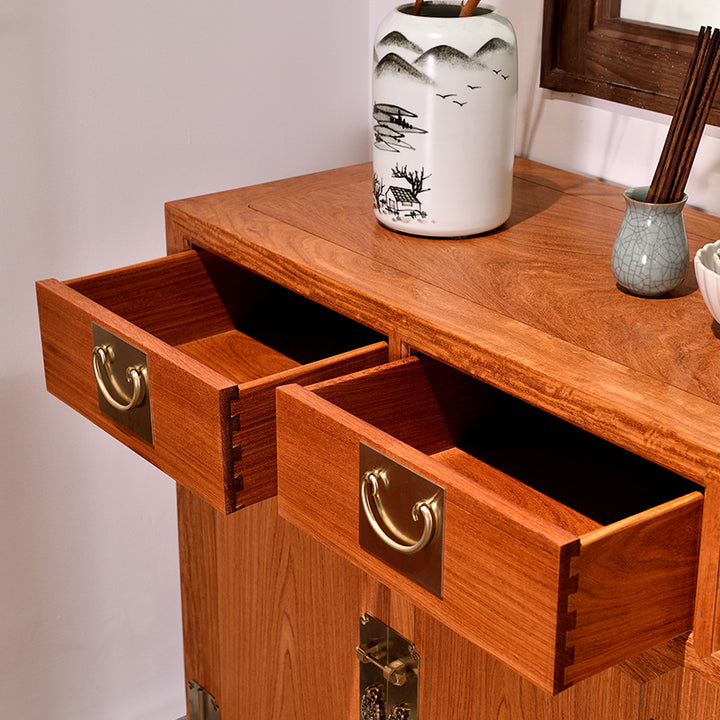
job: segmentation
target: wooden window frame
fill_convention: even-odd
[[[622,19],[620,15],[620,0],[544,0],[541,87],[559,91],[583,94],[667,114],[673,113],[694,48],[697,34],[690,31]],[[717,98],[709,119],[710,124],[720,125],[720,104]]]

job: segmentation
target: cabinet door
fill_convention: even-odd
[[[420,659],[419,720],[495,720],[506,717],[515,720],[585,720],[594,716],[609,720],[677,720],[681,693],[684,638],[676,639],[600,673],[554,696],[545,692],[396,593],[382,585],[279,517],[274,498],[230,516],[223,515],[180,486],[178,492],[186,679],[197,682],[217,699],[223,720],[318,720],[358,720],[359,675],[356,654],[359,616],[367,611],[414,642]],[[683,715],[682,720],[701,716]]]
[[[275,499],[266,500],[227,517],[179,486],[178,496],[186,681],[196,681],[217,700],[222,720],[316,720],[321,717],[336,720],[357,720],[358,662],[355,653],[363,590],[362,572],[277,516]]]
[[[679,720],[695,720],[715,718],[720,717],[720,681],[716,675],[715,677],[688,669],[685,673],[683,680],[683,689]]]
[[[418,610],[415,619],[415,645],[420,658],[420,703],[418,716],[419,720],[496,720],[500,718],[511,720],[587,720],[591,718],[606,720],[677,720],[682,681],[682,640],[674,640],[579,682],[561,693],[552,695],[538,688],[508,667],[465,639],[441,625],[428,614]],[[709,714],[694,717],[715,717]]]

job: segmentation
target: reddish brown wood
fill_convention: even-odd
[[[479,0],[465,0],[465,1],[460,12],[460,17],[466,17],[471,16],[477,7]]]
[[[370,346],[281,372],[242,385],[239,389],[239,397],[231,405],[235,431],[233,435],[233,447],[237,449],[234,464],[234,473],[237,480],[235,495],[235,506],[247,505],[275,496],[277,492],[276,435],[275,428],[275,389],[280,385],[295,383],[305,385],[384,363],[388,358],[387,344],[382,342]]]
[[[270,499],[221,519],[217,527],[218,581],[222,590],[217,609],[220,634],[220,652],[221,715],[224,720],[275,720],[325,718],[357,720],[358,662],[355,655],[363,590],[361,572],[278,516],[275,499]]]
[[[198,683],[217,700],[224,720],[243,720],[249,716],[261,720],[285,720],[289,717],[310,720],[320,715],[346,720],[356,720],[357,661],[354,655],[359,617],[364,610],[361,572],[278,517],[273,499],[226,517],[183,488],[178,486],[178,508],[186,679]],[[321,647],[323,651],[318,662],[310,662]],[[327,673],[337,673],[337,681],[329,682]]]
[[[541,505],[539,494],[468,454],[449,449],[474,422],[480,428],[502,417],[497,399],[472,390],[466,380],[435,363],[410,358],[379,369],[301,389],[291,385],[278,389],[278,466],[280,510],[282,515],[394,590],[411,597],[414,603],[549,691],[556,691],[691,628],[702,496],[698,492],[602,527],[546,495]],[[439,599],[362,549],[357,542],[359,443],[366,443],[446,489],[443,598]],[[538,454],[526,448],[522,434],[538,434],[544,443],[550,438],[541,426],[527,427],[518,413],[514,451],[538,467]],[[592,478],[587,470],[584,482],[603,482]],[[317,482],[321,478],[333,478],[333,483]],[[449,456],[452,469],[441,461]]]
[[[692,493],[676,500],[583,536],[580,541],[580,553],[571,562],[571,572],[577,574],[578,590],[570,595],[569,608],[574,626],[567,631],[566,641],[574,659],[564,674],[566,682],[592,675],[596,671],[611,666],[621,659],[640,652],[690,629],[692,625],[702,502],[701,493]]]
[[[488,638],[493,649],[513,666],[520,662],[524,671],[539,684],[552,686],[556,607],[553,596],[557,591],[560,559],[558,547],[562,540],[572,538],[549,527],[538,530],[539,522],[522,527],[518,519],[508,517],[492,504],[495,499],[478,498],[470,493],[453,495],[447,475],[440,466],[439,476],[424,469],[426,478],[441,482],[446,488],[445,551],[446,563],[443,601],[421,588],[400,573],[384,566],[357,545],[357,519],[358,445],[361,440],[401,460],[406,467],[418,469],[418,458],[411,453],[399,455],[396,447],[389,447],[371,434],[359,433],[350,417],[334,423],[304,405],[295,405],[289,387],[278,396],[278,421],[281,427],[296,426],[300,433],[283,433],[279,436],[278,462],[280,510],[283,516],[305,531],[320,539],[332,549],[390,587],[412,598],[413,602],[431,612],[451,627],[487,644]],[[488,590],[486,582],[499,562],[504,562],[508,552],[507,541],[517,554],[519,545],[527,544],[526,569],[502,588],[506,602],[500,605],[495,594],[488,603],[487,591],[500,593],[495,581]],[[521,659],[514,643],[507,647],[507,640],[516,630],[519,624],[528,628]],[[525,598],[528,586],[535,588],[532,613],[525,603],[508,608],[519,595]],[[299,444],[323,448],[323,453],[301,453]],[[471,563],[467,553],[470,546],[478,552]],[[319,483],[317,478],[334,477],[334,483]],[[298,473],[292,472],[299,462],[304,465]],[[453,478],[458,485],[463,483],[462,477]],[[485,532],[477,522],[483,517]]]
[[[678,716],[678,720],[696,720],[700,718],[714,718],[720,716],[720,686],[706,675],[699,674],[691,670],[686,670],[684,674],[682,699]]]
[[[700,674],[715,678],[715,682],[720,683],[720,653],[716,653],[706,656],[699,652],[696,635],[693,632],[688,638],[686,642],[684,659],[686,667],[691,669]]]
[[[208,364],[222,374],[238,384],[247,383],[270,374],[274,374],[299,366],[298,362],[244,333],[234,329],[177,346],[183,353],[201,362]]]
[[[273,386],[261,374],[266,363],[283,382],[300,383],[286,362],[307,364],[332,355],[319,346],[336,336],[336,325],[319,314],[294,312],[276,336],[296,327],[291,345],[245,330],[246,311],[265,306],[256,299],[270,289],[252,272],[389,336],[392,359],[423,352],[554,415],[707,486],[698,575],[693,644],[687,655],[681,720],[715,715],[717,670],[718,518],[720,373],[714,329],[691,276],[678,294],[652,303],[619,293],[609,270],[609,252],[624,209],[620,188],[518,158],[513,216],[506,226],[482,237],[463,241],[436,241],[400,236],[378,227],[371,216],[370,167],[363,165],[167,204],[168,250],[178,257],[69,284],[41,283],[38,292],[49,388],[82,409],[96,393],[84,376],[73,376],[89,350],[85,323],[100,317],[123,336],[141,340],[167,380],[168,414],[177,427],[173,450],[185,474],[192,459],[222,470],[236,493],[256,443],[239,439],[239,426],[266,440],[273,435],[250,410],[272,405]],[[258,503],[226,518],[223,511],[261,498],[272,486],[247,482],[242,498],[211,474],[201,481],[212,485],[219,513],[184,489],[179,500],[187,679],[197,679],[221,700],[224,717],[316,718],[318,704],[325,716],[357,718],[356,665],[352,655],[358,613],[372,609],[419,644],[423,658],[422,705],[424,715],[478,719],[508,715],[523,719],[582,720],[600,713],[605,720],[677,720],[683,650],[650,651],[591,676],[552,698],[509,669],[512,665],[551,689],[578,677],[620,657],[595,643],[616,635],[620,621],[596,611],[597,589],[627,567],[617,584],[637,612],[661,625],[667,620],[640,600],[650,584],[662,597],[668,586],[655,572],[673,545],[657,541],[672,536],[684,550],[679,562],[659,575],[679,580],[678,606],[688,607],[689,548],[700,502],[695,496],[673,505],[670,512],[650,508],[613,527],[477,457],[477,446],[458,444],[474,421],[458,401],[454,418],[419,396],[407,407],[396,387],[385,403],[358,380],[351,409],[371,408],[385,428],[374,432],[344,409],[328,417],[297,388],[281,391],[292,423],[315,417],[310,434],[294,423],[292,438],[279,443],[296,456],[322,435],[338,450],[298,468],[284,462],[294,519],[341,553],[356,552],[358,511],[356,447],[359,438],[379,440],[380,447],[449,484],[448,581],[458,594],[440,602],[367,555],[351,554],[360,570],[278,518],[273,501]],[[305,661],[326,613],[338,645],[324,635],[329,660],[347,679],[327,686],[325,669]],[[692,251],[720,233],[718,219],[685,209]],[[192,246],[206,249],[247,271],[204,257],[201,267],[180,252]],[[410,434],[431,457],[386,436],[391,427]],[[505,665],[447,628],[462,631],[475,622],[474,641],[492,649]],[[249,404],[217,399],[224,393],[236,393],[242,376]],[[203,425],[186,437],[176,418],[195,417]],[[295,358],[311,331],[316,358]],[[622,645],[629,653],[639,640],[630,621]],[[180,395],[190,374],[202,389]],[[253,353],[240,362],[231,358],[242,344]],[[392,406],[405,407],[405,417],[393,422]],[[603,21],[602,33],[611,37],[619,28]],[[272,325],[267,314],[254,324],[257,330]],[[467,409],[486,395],[465,395]],[[379,363],[384,351],[376,347],[368,357]],[[587,617],[572,628],[572,610]],[[607,454],[589,453],[594,465]]]
[[[170,345],[189,342],[234,328],[228,310],[213,284],[212,271],[227,263],[206,253],[188,252],[168,258],[164,258],[68,281],[66,285],[78,293]]]
[[[652,303],[618,293],[609,270],[609,252],[624,209],[622,189],[518,158],[514,216],[505,228],[475,241],[439,243],[398,236],[376,227],[370,215],[369,166],[359,166],[168,204],[168,249],[174,252],[194,242],[273,280],[309,296],[390,336],[392,358],[403,357],[409,348],[426,352],[595,433],[706,484],[712,507],[720,436],[715,429],[717,410],[716,343],[710,318],[691,278],[677,297]],[[584,718],[602,712],[604,718],[674,718],[679,699],[682,660],[650,662],[648,653],[582,681],[557,696],[557,718]],[[452,634],[441,626],[423,661],[430,683],[423,691],[431,716],[457,710],[463,718],[511,707],[533,720],[550,712],[528,684],[512,678],[501,695],[492,695],[476,661],[469,657],[461,662],[471,680],[449,673],[440,649],[452,647]],[[707,649],[714,647],[718,560],[715,539],[703,537],[695,624]],[[718,237],[719,220],[686,208],[685,215],[692,250]],[[365,584],[365,605],[390,621],[395,593],[369,579]],[[476,467],[458,449],[442,451],[456,470]],[[499,704],[491,711],[476,705],[494,696]],[[490,678],[509,671],[493,660]],[[711,509],[703,521],[710,530],[717,513]],[[603,32],[611,37],[618,29],[605,22]],[[416,641],[425,642],[416,620]],[[447,686],[457,676],[460,686]]]
[[[555,524],[560,524],[573,534],[582,535],[600,527],[598,523],[570,507],[560,504],[551,497],[528,486],[509,475],[485,463],[479,463],[476,457],[455,446],[433,456],[436,460],[469,478],[473,479],[488,489],[511,500],[515,504]]]
[[[220,672],[220,655],[221,639],[218,610],[220,597],[225,590],[218,585],[217,566],[218,562],[217,527],[222,515],[193,493],[178,485],[177,490],[179,550],[183,629],[185,679],[198,683],[219,701],[221,700]]]
[[[648,191],[646,201],[651,202],[671,202],[668,196],[677,171],[677,154],[687,142],[687,136],[689,128],[688,119],[693,120],[697,112],[697,106],[693,105],[693,99],[699,99],[693,91],[697,86],[699,79],[701,63],[700,58],[706,51],[709,34],[709,28],[703,27],[698,35],[695,50],[687,71],[684,83],[678,99],[678,103],[671,121],[661,155]]]
[[[242,505],[271,497],[276,493],[274,446],[274,387],[281,382],[311,383],[387,361],[387,345],[383,342],[363,346],[368,332],[344,320],[333,321],[333,314],[288,294],[280,296],[257,279],[209,253],[190,251],[154,261],[74,280],[64,284],[54,280],[38,282],[38,303],[48,389],[189,489],[223,512],[232,512]],[[147,353],[154,444],[145,442],[98,410],[96,381],[91,367],[93,321]],[[236,328],[237,323],[258,333],[266,342]],[[284,331],[286,313],[291,319],[291,332]]]
[[[237,395],[237,387],[230,381],[83,295],[57,281],[49,280],[37,285],[47,389],[192,491],[198,492],[215,507],[224,508],[232,480],[225,463],[224,443],[230,439],[230,403]],[[91,363],[93,345],[91,327],[93,321],[135,346],[147,354],[153,425],[153,445],[148,444],[104,414],[98,408],[96,383]],[[188,402],[192,402],[193,412],[188,412]]]
[[[422,679],[419,716],[449,720],[482,720],[499,718],[517,720],[583,720],[594,718],[610,720],[676,720],[682,681],[682,653],[672,653],[664,646],[597,674],[554,696],[539,689],[491,656],[441,625],[429,614],[417,610],[415,643],[419,652]],[[664,655],[663,662],[657,662],[656,656]]]
[[[675,297],[653,303],[618,292],[610,270],[609,255],[622,218],[622,193],[611,200],[604,184],[520,160],[512,220],[499,232],[466,241],[437,241],[403,237],[377,226],[369,211],[371,181],[369,167],[359,166],[326,173],[324,185],[317,176],[278,182],[275,197],[266,186],[170,204],[168,214],[186,235],[280,283],[311,294],[340,312],[390,335],[402,326],[406,344],[464,370],[637,453],[668,466],[704,485],[720,476],[715,458],[720,436],[714,418],[720,395],[720,367],[713,360],[716,341],[710,318],[691,277]],[[688,213],[688,224],[692,252],[720,231],[718,220]],[[206,218],[212,218],[212,234],[205,231]],[[338,223],[337,207],[342,207],[344,222]]]
[[[714,484],[705,489],[704,510],[702,524],[695,609],[694,632],[693,636],[695,652],[702,657],[708,657],[720,647],[720,622],[718,622],[718,612],[720,604],[718,600],[720,572],[720,485]]]

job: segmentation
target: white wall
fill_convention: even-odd
[[[32,281],[46,277],[66,278],[164,255],[163,201],[368,159],[370,44],[380,18],[394,6],[393,0],[314,0],[310,3],[162,0],[4,0],[0,9],[0,136],[2,140],[0,175],[0,398],[3,410],[0,443],[0,703],[4,717],[28,720],[173,720],[184,713],[175,512],[173,482],[45,393]],[[649,183],[665,134],[669,118],[605,103],[553,95],[537,88],[542,3],[535,0],[498,0],[497,5],[513,22],[520,38],[521,80],[517,151],[536,159],[627,185]],[[718,131],[707,132],[688,190],[693,204],[720,211]]]
[[[33,282],[44,277],[67,278],[164,255],[164,201],[360,161],[367,159],[367,7],[361,2],[266,3],[231,0],[4,0],[0,5],[0,321],[0,392],[2,403],[0,466],[0,716],[21,720],[172,720],[185,714],[174,483],[44,391]]]

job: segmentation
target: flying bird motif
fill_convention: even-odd
[[[505,80],[507,80],[509,77],[509,75],[507,75],[501,74],[501,77]]]
[[[468,83],[467,87],[472,90],[478,89],[482,87],[482,86],[469,85]]]
[[[496,69],[498,70],[493,69],[493,71],[496,75],[500,73],[501,71],[501,69]]]
[[[456,104],[457,104],[462,107],[463,106],[468,103],[466,102],[468,101],[462,102],[456,100],[451,101]]]
[[[446,94],[444,94],[436,93],[437,96],[443,98],[441,99],[445,99],[449,97],[455,97],[458,95],[454,93]]]

